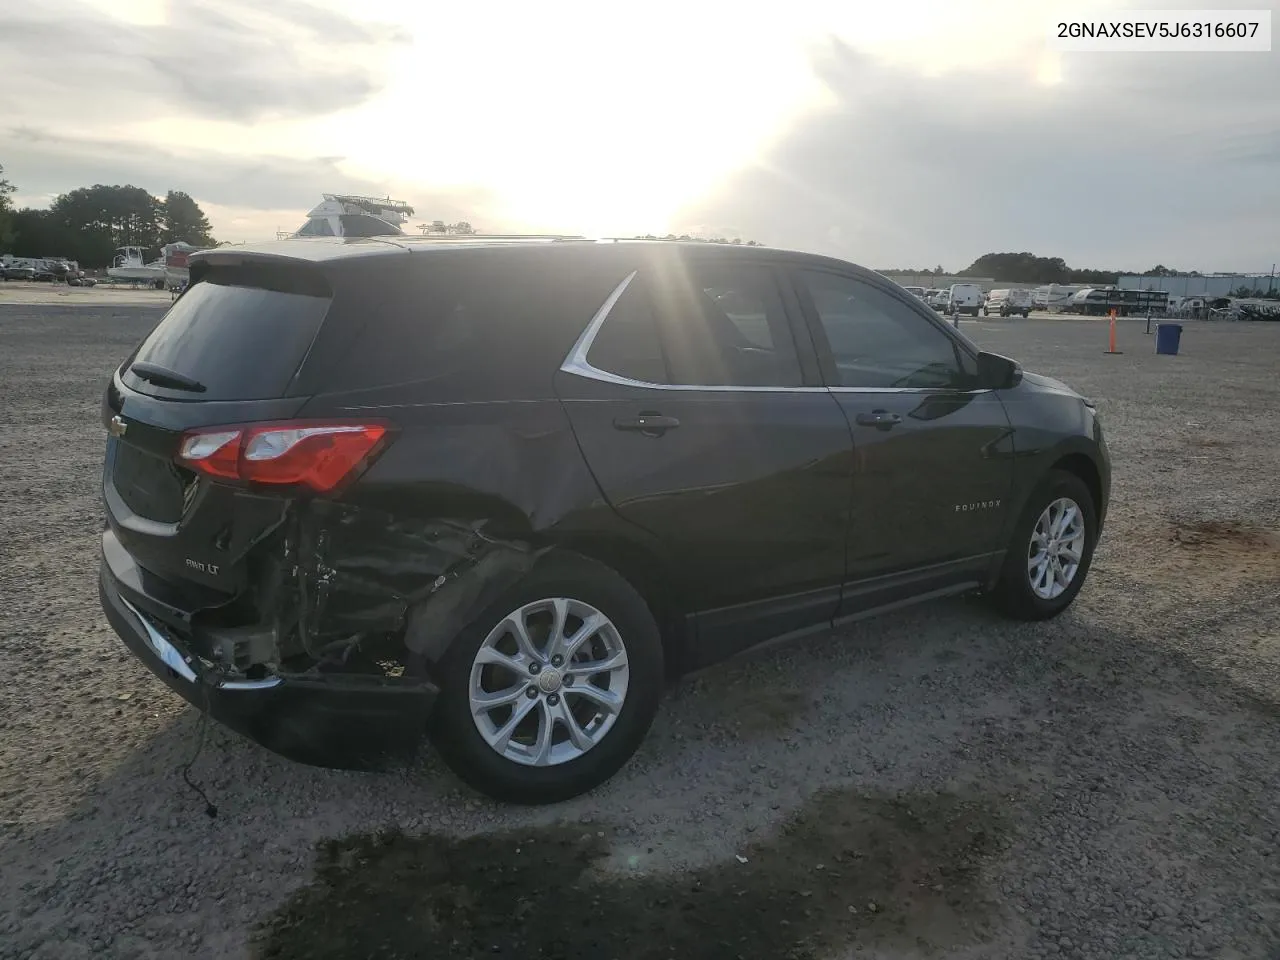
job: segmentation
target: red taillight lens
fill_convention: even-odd
[[[321,493],[330,492],[368,463],[384,448],[389,436],[388,425],[375,423],[319,422],[297,422],[206,428],[188,432],[183,436],[178,458],[183,465],[211,476],[261,484],[304,486]]]
[[[180,449],[179,460],[211,476],[238,479],[238,460],[241,430],[216,430],[192,432],[184,435]]]

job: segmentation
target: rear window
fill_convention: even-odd
[[[246,276],[212,276],[194,284],[175,303],[139,349],[131,363],[146,362],[199,382],[206,390],[197,392],[157,385],[126,370],[123,379],[132,389],[152,395],[197,400],[245,400],[283,397],[324,320],[331,300],[315,279],[300,284],[281,277],[274,282],[245,284]]]

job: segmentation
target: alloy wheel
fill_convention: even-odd
[[[602,611],[580,600],[557,596],[528,603],[504,617],[482,642],[471,665],[469,694],[471,715],[482,738],[495,752],[512,761],[529,766],[552,766],[575,760],[600,743],[615,723],[625,701],[630,674],[625,646],[617,628]]]
[[[1041,514],[1034,527],[1028,547],[1027,576],[1032,590],[1039,599],[1052,600],[1062,595],[1068,588],[1078,573],[1084,550],[1086,532],[1083,511],[1073,499],[1062,497],[1051,502]]]

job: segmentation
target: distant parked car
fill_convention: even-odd
[[[0,269],[4,280],[25,280],[29,281],[35,279],[35,269],[29,266],[7,265]]]
[[[926,290],[925,288],[918,286],[907,286],[903,288],[909,293],[918,298],[923,299],[925,298]]]
[[[998,289],[990,291],[981,311],[985,317],[995,312],[1004,318],[1014,314],[1021,314],[1024,318],[1028,317],[1033,305],[1033,295],[1031,291],[1019,289]]]

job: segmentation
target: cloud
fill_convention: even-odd
[[[355,21],[339,13],[295,0],[272,0],[267,4],[244,0],[189,0],[168,4],[166,21],[152,25],[123,22],[75,0],[47,0],[43,3],[7,12],[0,36],[0,61],[6,65],[6,110],[12,115],[23,110],[31,119],[47,114],[53,104],[60,110],[142,117],[168,111],[218,120],[249,121],[321,115],[360,104],[380,90],[385,80],[379,67],[409,37],[400,29]]]
[[[405,183],[374,181],[344,171],[341,158],[230,154],[205,150],[195,151],[130,142],[62,136],[27,126],[0,131],[5,145],[5,175],[20,188],[15,202],[43,207],[52,195],[92,183],[133,184],[161,197],[169,189],[183,190],[208,207],[219,239],[265,239],[278,227],[292,229],[303,223],[305,212],[320,202],[322,193],[342,192],[378,196],[390,194],[415,206],[419,220],[468,220],[491,229],[497,226],[493,197],[483,188],[424,190]]]
[[[676,224],[737,223],[744,238],[842,256],[873,266],[944,264],[958,269],[988,251],[1028,250],[1066,258],[1074,266],[1145,268],[1158,261],[1203,269],[1251,268],[1273,259],[1275,214],[1280,211],[1280,100],[1259,93],[1280,88],[1280,65],[1269,55],[1079,54],[1064,58],[1060,85],[1036,84],[1037,62],[953,72],[934,77],[885,65],[833,39],[815,54],[812,67],[830,92],[832,103],[798,118],[759,160],[725,179],[713,193],[683,211]]]

